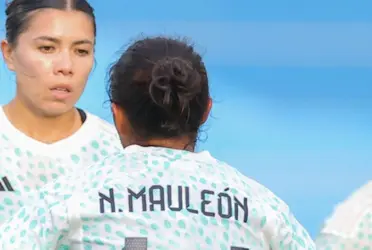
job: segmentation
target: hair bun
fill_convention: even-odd
[[[178,57],[171,58],[167,57],[156,62],[153,68],[149,88],[150,95],[153,101],[159,106],[160,106],[169,112],[176,112],[181,113],[188,109],[189,101],[199,94],[202,88],[201,83],[201,75],[195,70],[190,62]]]

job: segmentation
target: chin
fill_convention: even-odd
[[[44,107],[42,110],[43,115],[47,117],[57,117],[62,115],[70,111],[75,107],[73,106],[64,104],[60,104],[56,105],[52,104],[54,105],[48,105],[48,107]]]

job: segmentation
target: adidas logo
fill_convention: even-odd
[[[7,178],[8,177],[3,177],[0,181],[0,192],[3,191],[14,191],[13,187],[12,186]]]

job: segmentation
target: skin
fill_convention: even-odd
[[[74,107],[84,90],[94,62],[94,48],[95,40],[92,20],[86,13],[70,10],[42,9],[31,13],[31,18],[26,30],[18,36],[16,44],[10,44],[4,39],[1,44],[3,56],[8,68],[15,73],[17,86],[15,98],[4,107],[4,111],[11,123],[18,129],[27,135],[39,141],[46,143],[52,143],[68,137],[78,130],[82,126],[79,114]],[[60,84],[68,85],[71,90],[66,98],[57,97],[54,87]]]
[[[111,107],[113,115],[115,126],[120,136],[121,141],[124,147],[135,144],[138,145],[150,145],[176,149],[184,150],[185,148],[190,151],[194,151],[194,145],[190,145],[190,137],[187,135],[181,137],[173,138],[169,139],[169,138],[164,139],[162,138],[154,138],[146,140],[137,137],[130,123],[126,114],[125,110],[117,104],[113,103]],[[202,123],[199,125],[203,125],[207,120],[209,116],[212,106],[212,101],[213,100],[209,99],[206,111],[203,116]]]

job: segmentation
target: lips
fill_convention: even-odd
[[[70,91],[66,88],[53,88],[50,90],[55,91],[61,91],[69,93]]]
[[[70,86],[68,85],[57,85],[50,88],[51,92],[55,99],[60,100],[65,100],[69,98],[70,98],[72,90]]]
[[[64,85],[58,85],[54,86],[51,88],[50,89],[54,91],[58,91],[71,92],[71,90],[72,90],[70,86],[68,85],[62,84]]]

